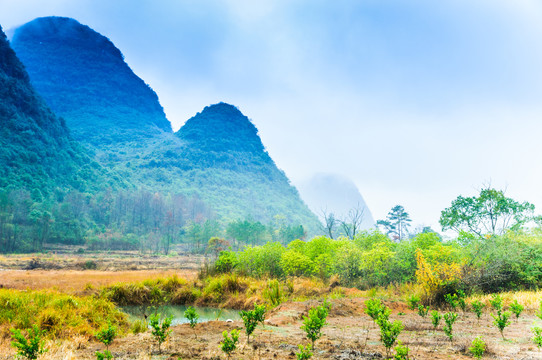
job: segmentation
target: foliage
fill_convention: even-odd
[[[101,329],[97,332],[95,336],[97,340],[101,342],[105,345],[108,351],[108,347],[114,339],[116,335],[116,327],[113,326],[109,323],[107,327]]]
[[[469,350],[473,355],[475,359],[481,359],[486,349],[486,345],[484,341],[483,341],[481,337],[477,337],[473,340],[472,345],[469,349]]]
[[[442,318],[442,316],[437,310],[433,310],[431,313],[431,316],[432,324],[435,330],[436,330]]]
[[[499,312],[502,310],[503,306],[503,300],[500,294],[493,294],[492,299],[490,299],[490,303],[493,309],[497,310]]]
[[[454,324],[456,320],[458,315],[457,314],[452,312],[447,312],[449,313],[445,313],[443,317],[445,322],[445,327],[444,325],[443,330],[450,340],[451,341],[453,341],[453,324]]]
[[[509,311],[502,312],[502,310],[498,308],[497,315],[491,314],[491,315],[494,319],[494,323],[500,331],[501,335],[504,340],[504,336],[503,332],[504,330],[510,323],[509,319],[512,313]]]
[[[313,349],[309,343],[305,348],[303,345],[299,344],[298,346],[299,350],[300,351],[296,353],[296,356],[297,360],[307,360],[311,358],[313,354],[311,350]]]
[[[223,340],[220,344],[220,347],[223,352],[227,355],[228,359],[230,358],[232,352],[235,351],[239,337],[239,330],[233,329],[229,335],[227,331],[223,331]]]
[[[199,315],[195,309],[191,306],[190,306],[185,310],[184,315],[187,320],[188,318],[189,323],[191,328],[195,330],[195,328],[198,322],[199,316]]]
[[[510,304],[510,308],[513,314],[514,313],[516,315],[516,319],[519,319],[519,317],[523,311],[525,306],[521,305],[516,298],[512,304]]]
[[[92,336],[98,331],[100,326],[105,323],[110,323],[121,331],[126,330],[128,325],[125,315],[111,302],[105,299],[90,297],[80,297],[63,294],[51,290],[29,291],[21,291],[9,289],[0,289],[0,325],[9,324],[17,329],[30,330],[34,323],[44,332],[44,336],[51,338],[69,338],[75,335]]]
[[[395,353],[394,357],[394,360],[409,360],[409,350],[410,350],[408,346],[402,344],[401,341],[398,341],[398,345],[395,348],[396,355]]]
[[[171,332],[170,327],[173,317],[165,317],[163,320],[160,313],[156,313],[149,316],[149,324],[152,328],[151,332],[156,341],[158,342],[159,352],[161,355],[161,344],[166,341],[169,336]]]
[[[425,318],[427,315],[429,311],[429,307],[428,306],[424,306],[421,304],[419,304],[418,307],[418,314],[423,318]]]
[[[303,317],[303,326],[300,328],[305,331],[308,339],[311,340],[312,345],[312,349],[314,349],[314,342],[321,337],[321,331],[323,327],[327,324],[326,319],[329,311],[327,306],[323,305],[310,309],[308,315]]]
[[[391,348],[395,343],[399,335],[404,327],[400,321],[396,320],[391,322],[385,314],[386,313],[381,313],[379,317],[376,319],[376,323],[380,326],[380,338],[382,342],[386,349],[387,358],[389,356],[389,352]]]
[[[532,339],[535,344],[539,349],[539,351],[542,347],[542,328],[540,327],[533,327],[532,329],[533,335],[534,335]]]
[[[28,331],[28,339],[23,335],[19,329],[10,329],[12,334],[12,346],[17,349],[17,355],[27,359],[32,360],[36,359],[47,350],[43,350],[43,343],[42,339],[43,331],[39,329],[37,325],[33,325]]]
[[[97,360],[109,360],[113,359],[113,355],[112,354],[109,350],[105,350],[103,353],[98,351],[95,354],[97,358]]]
[[[418,309],[418,306],[421,300],[421,299],[418,294],[413,294],[408,297],[407,302],[409,309],[414,310]]]
[[[536,314],[536,316],[540,318],[542,321],[542,298],[540,301],[540,305],[539,310]]]
[[[380,299],[370,299],[365,302],[366,310],[365,308],[365,313],[369,315],[375,322],[382,318],[388,318],[391,313],[390,309],[382,303]]]
[[[487,235],[503,235],[507,229],[519,229],[523,224],[532,219],[532,214],[535,206],[527,202],[520,203],[510,198],[506,197],[503,191],[488,187],[481,190],[478,197],[466,197],[460,196],[452,202],[451,207],[442,211],[440,221],[443,230],[469,231],[480,237]]]
[[[409,214],[405,211],[403,206],[397,205],[391,209],[386,218],[386,220],[378,220],[377,225],[381,226],[385,231],[387,235],[395,241],[400,241],[408,235],[408,229],[410,225],[411,220]]]
[[[478,322],[479,321],[482,315],[483,310],[485,306],[486,305],[482,303],[478,300],[475,300],[471,302],[471,306],[477,317]]]
[[[259,305],[255,304],[253,310],[247,311],[240,311],[240,315],[244,323],[245,329],[247,336],[247,343],[251,342],[250,341],[250,335],[253,333],[257,326],[258,322],[262,322],[262,325],[265,318],[265,305]]]

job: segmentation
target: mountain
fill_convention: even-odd
[[[6,36],[0,26],[0,118],[2,125],[0,129],[0,188],[36,190],[47,196],[55,189],[76,189],[84,191],[97,186],[101,171],[100,165],[90,159],[84,150],[72,139],[64,121],[55,115],[31,85],[28,74],[7,40]]]
[[[301,182],[296,185],[300,193],[303,200],[308,204],[309,208],[323,220],[323,212],[333,213],[336,218],[343,219],[347,217],[350,210],[358,207],[363,210],[364,214],[361,226],[364,229],[370,229],[376,225],[371,212],[355,184],[347,178],[336,174],[328,174],[320,173],[307,180]]]
[[[253,124],[234,106],[221,103],[207,107],[188,121],[177,133],[173,133],[155,92],[128,67],[121,53],[109,39],[70,18],[49,17],[36,19],[16,29],[13,35],[13,47],[27,68],[31,81],[55,112],[63,117],[76,138],[95,153],[95,159],[102,165],[118,174],[137,189],[165,194],[178,194],[203,200],[224,223],[231,220],[249,218],[267,223],[276,220],[275,215],[283,215],[287,224],[302,224],[314,233],[318,227],[318,219],[302,201],[284,173],[279,170],[264,148]]]
[[[302,201],[295,187],[291,185],[288,178],[276,165],[264,148],[255,126],[238,108],[229,104],[219,103],[208,107],[187,121],[176,134],[182,143],[183,162],[189,163],[190,173],[193,184],[203,189],[202,197],[215,206],[217,211],[233,218],[254,216],[265,222],[271,221],[275,215],[285,215],[292,223],[303,224],[315,232],[319,225],[317,218]],[[235,204],[227,199],[235,199]]]
[[[54,112],[64,117],[75,139],[100,147],[155,136],[163,132],[171,132],[171,125],[167,119],[155,93],[145,82],[135,75],[126,63],[122,54],[109,39],[71,18],[57,17],[45,17],[36,19],[16,29],[13,34],[12,45],[18,56],[28,69],[33,84],[42,95]]]

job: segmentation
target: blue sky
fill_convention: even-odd
[[[52,15],[72,17],[110,38],[122,52],[131,68],[155,89],[175,130],[207,104],[223,101],[235,104],[255,123],[268,150],[277,163],[295,182],[318,172],[330,172],[345,175],[356,183],[376,218],[383,218],[393,205],[403,204],[415,223],[437,226],[439,214],[458,195],[474,195],[481,186],[488,183],[506,189],[509,196],[534,203],[542,212],[542,101],[542,3],[537,0],[454,0],[277,1],[27,0],[0,0],[0,26],[9,29],[38,17]]]

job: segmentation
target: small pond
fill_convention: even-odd
[[[220,320],[224,321],[230,319],[235,321],[240,319],[239,311],[230,309],[222,309],[207,307],[194,307],[196,310],[199,316],[198,322],[202,322],[214,320]],[[159,306],[157,312],[163,315],[161,317],[169,316],[173,316],[172,325],[177,325],[179,324],[188,323],[188,320],[184,317],[184,313],[188,306],[175,305]],[[144,319],[144,314],[149,315],[154,313],[155,308],[152,308],[144,306],[125,306],[120,308],[128,315],[129,321],[134,321],[140,319]]]

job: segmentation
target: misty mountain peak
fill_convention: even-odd
[[[152,137],[163,132],[171,132],[171,125],[166,118],[162,107],[155,92],[140,78],[134,74],[123,58],[121,51],[106,37],[73,19],[62,17],[45,17],[36,19],[14,30],[12,42],[13,48],[26,67],[32,83],[53,110],[65,119],[74,137],[78,140],[97,146],[136,141],[142,138]]]
[[[226,151],[233,150],[237,151],[264,152],[264,147],[258,135],[257,129],[247,117],[235,106],[223,102],[205,107],[204,110],[188,120],[182,127],[177,134],[181,139],[191,143],[197,142],[197,147],[211,149],[215,151]]]

